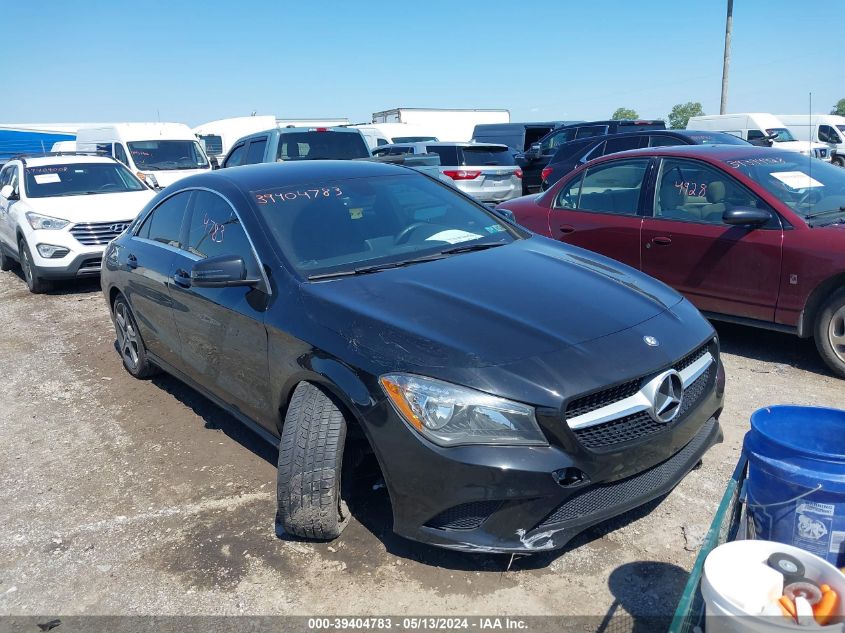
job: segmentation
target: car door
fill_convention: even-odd
[[[771,209],[757,196],[721,169],[703,162],[690,159],[664,158],[658,171],[651,214],[644,219],[642,234],[642,251],[643,271],[663,281],[682,293],[703,311],[772,322],[778,297],[783,231],[779,216],[772,210],[772,222],[760,228],[726,225],[722,220],[723,211],[735,207],[751,207]]]
[[[0,240],[7,248],[7,252],[17,253],[17,247],[15,241],[15,228],[12,221],[11,215],[12,207],[18,202],[14,199],[8,199],[0,195]],[[18,182],[17,173],[17,167],[14,163],[4,167],[0,173],[0,189],[6,185],[10,185],[15,189]]]
[[[173,261],[170,272],[171,295],[175,306],[174,314],[181,341],[182,362],[189,377],[209,391],[255,421],[267,420],[273,399],[270,395],[267,356],[267,338],[264,322],[264,311],[269,295],[265,286],[264,291],[248,287],[207,288],[191,286],[190,271],[194,263],[208,257],[223,255],[240,255],[245,262],[248,276],[255,279],[262,276],[257,257],[233,205],[221,194],[207,190],[198,190],[193,201],[184,247]]]
[[[549,226],[553,238],[603,254],[634,267],[640,268],[640,232],[643,218],[640,211],[643,186],[648,174],[651,163],[650,158],[637,158],[607,161],[583,170],[561,186],[554,198],[549,215]]]
[[[144,218],[118,255],[118,263],[125,276],[124,292],[135,316],[143,340],[150,351],[167,364],[180,369],[179,339],[173,314],[173,310],[180,310],[181,306],[173,303],[169,289],[169,274],[183,240],[183,227],[192,191],[182,191],[164,199]]]

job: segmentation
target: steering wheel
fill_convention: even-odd
[[[796,206],[801,206],[805,204],[811,204],[818,201],[820,198],[820,192],[815,188],[808,188],[808,190],[802,194],[796,203]],[[816,197],[815,201],[810,199]]]
[[[107,183],[103,185],[99,187],[100,192],[101,191],[106,191],[112,189],[116,189],[120,186],[114,183]]]
[[[409,239],[411,234],[417,229],[429,224],[425,222],[415,222],[408,226],[399,233],[396,237],[394,243],[397,245],[406,243]]]

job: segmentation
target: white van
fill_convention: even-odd
[[[783,122],[773,115],[768,113],[739,113],[741,114],[709,115],[691,117],[687,124],[686,129],[693,130],[725,132],[742,138],[755,145],[762,146],[770,146],[774,145],[778,148],[811,156],[830,162],[831,158],[830,148],[823,144],[796,140],[790,130]]]
[[[780,120],[784,122],[799,140],[823,143],[830,147],[833,154],[832,159],[835,164],[845,168],[845,117],[831,114],[800,114],[798,115],[777,115]]]
[[[139,123],[122,123],[91,127],[83,127],[78,130],[76,143],[78,151],[96,151],[112,156],[129,167],[139,178],[156,189],[161,189],[187,176],[210,170],[211,166],[195,135],[187,125],[176,123],[143,122]]]

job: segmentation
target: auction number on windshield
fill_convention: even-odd
[[[298,191],[278,192],[259,194],[255,194],[256,201],[260,204],[273,204],[296,200],[300,198],[305,198],[312,200],[323,198],[339,197],[343,196],[342,190],[337,186],[328,187],[312,188]]]

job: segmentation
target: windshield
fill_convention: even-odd
[[[815,225],[841,221],[845,215],[845,170],[811,157],[792,152],[769,150],[763,155],[725,161],[728,166],[740,171],[759,184],[795,212]]]
[[[715,144],[738,145],[750,145],[748,142],[736,136],[727,133],[719,132],[708,132],[695,131],[691,132],[685,132],[685,135],[696,144]]]
[[[204,169],[209,166],[206,157],[197,141],[187,140],[153,140],[149,141],[142,141],[128,142],[129,152],[137,168],[144,171],[171,170]]]
[[[773,139],[774,142],[787,142],[796,140],[788,129],[784,128],[770,128],[765,130],[768,135],[776,135]]]
[[[24,180],[26,195],[30,198],[35,198],[129,192],[148,190],[124,165],[116,163],[80,163],[72,164],[26,167]]]
[[[465,146],[460,149],[462,156],[460,166],[515,165],[515,161],[513,153],[508,147],[502,146]]]
[[[309,131],[284,133],[280,136],[277,157],[279,161],[326,159],[346,159],[365,158],[371,155],[362,136],[358,133],[323,131]]]
[[[436,181],[418,174],[320,181],[289,187],[279,187],[252,192],[253,200],[273,239],[289,262],[306,278],[331,273],[349,274],[363,266],[396,265],[422,256],[443,257],[441,251],[453,248],[482,248],[512,242],[519,234],[490,212]]]

